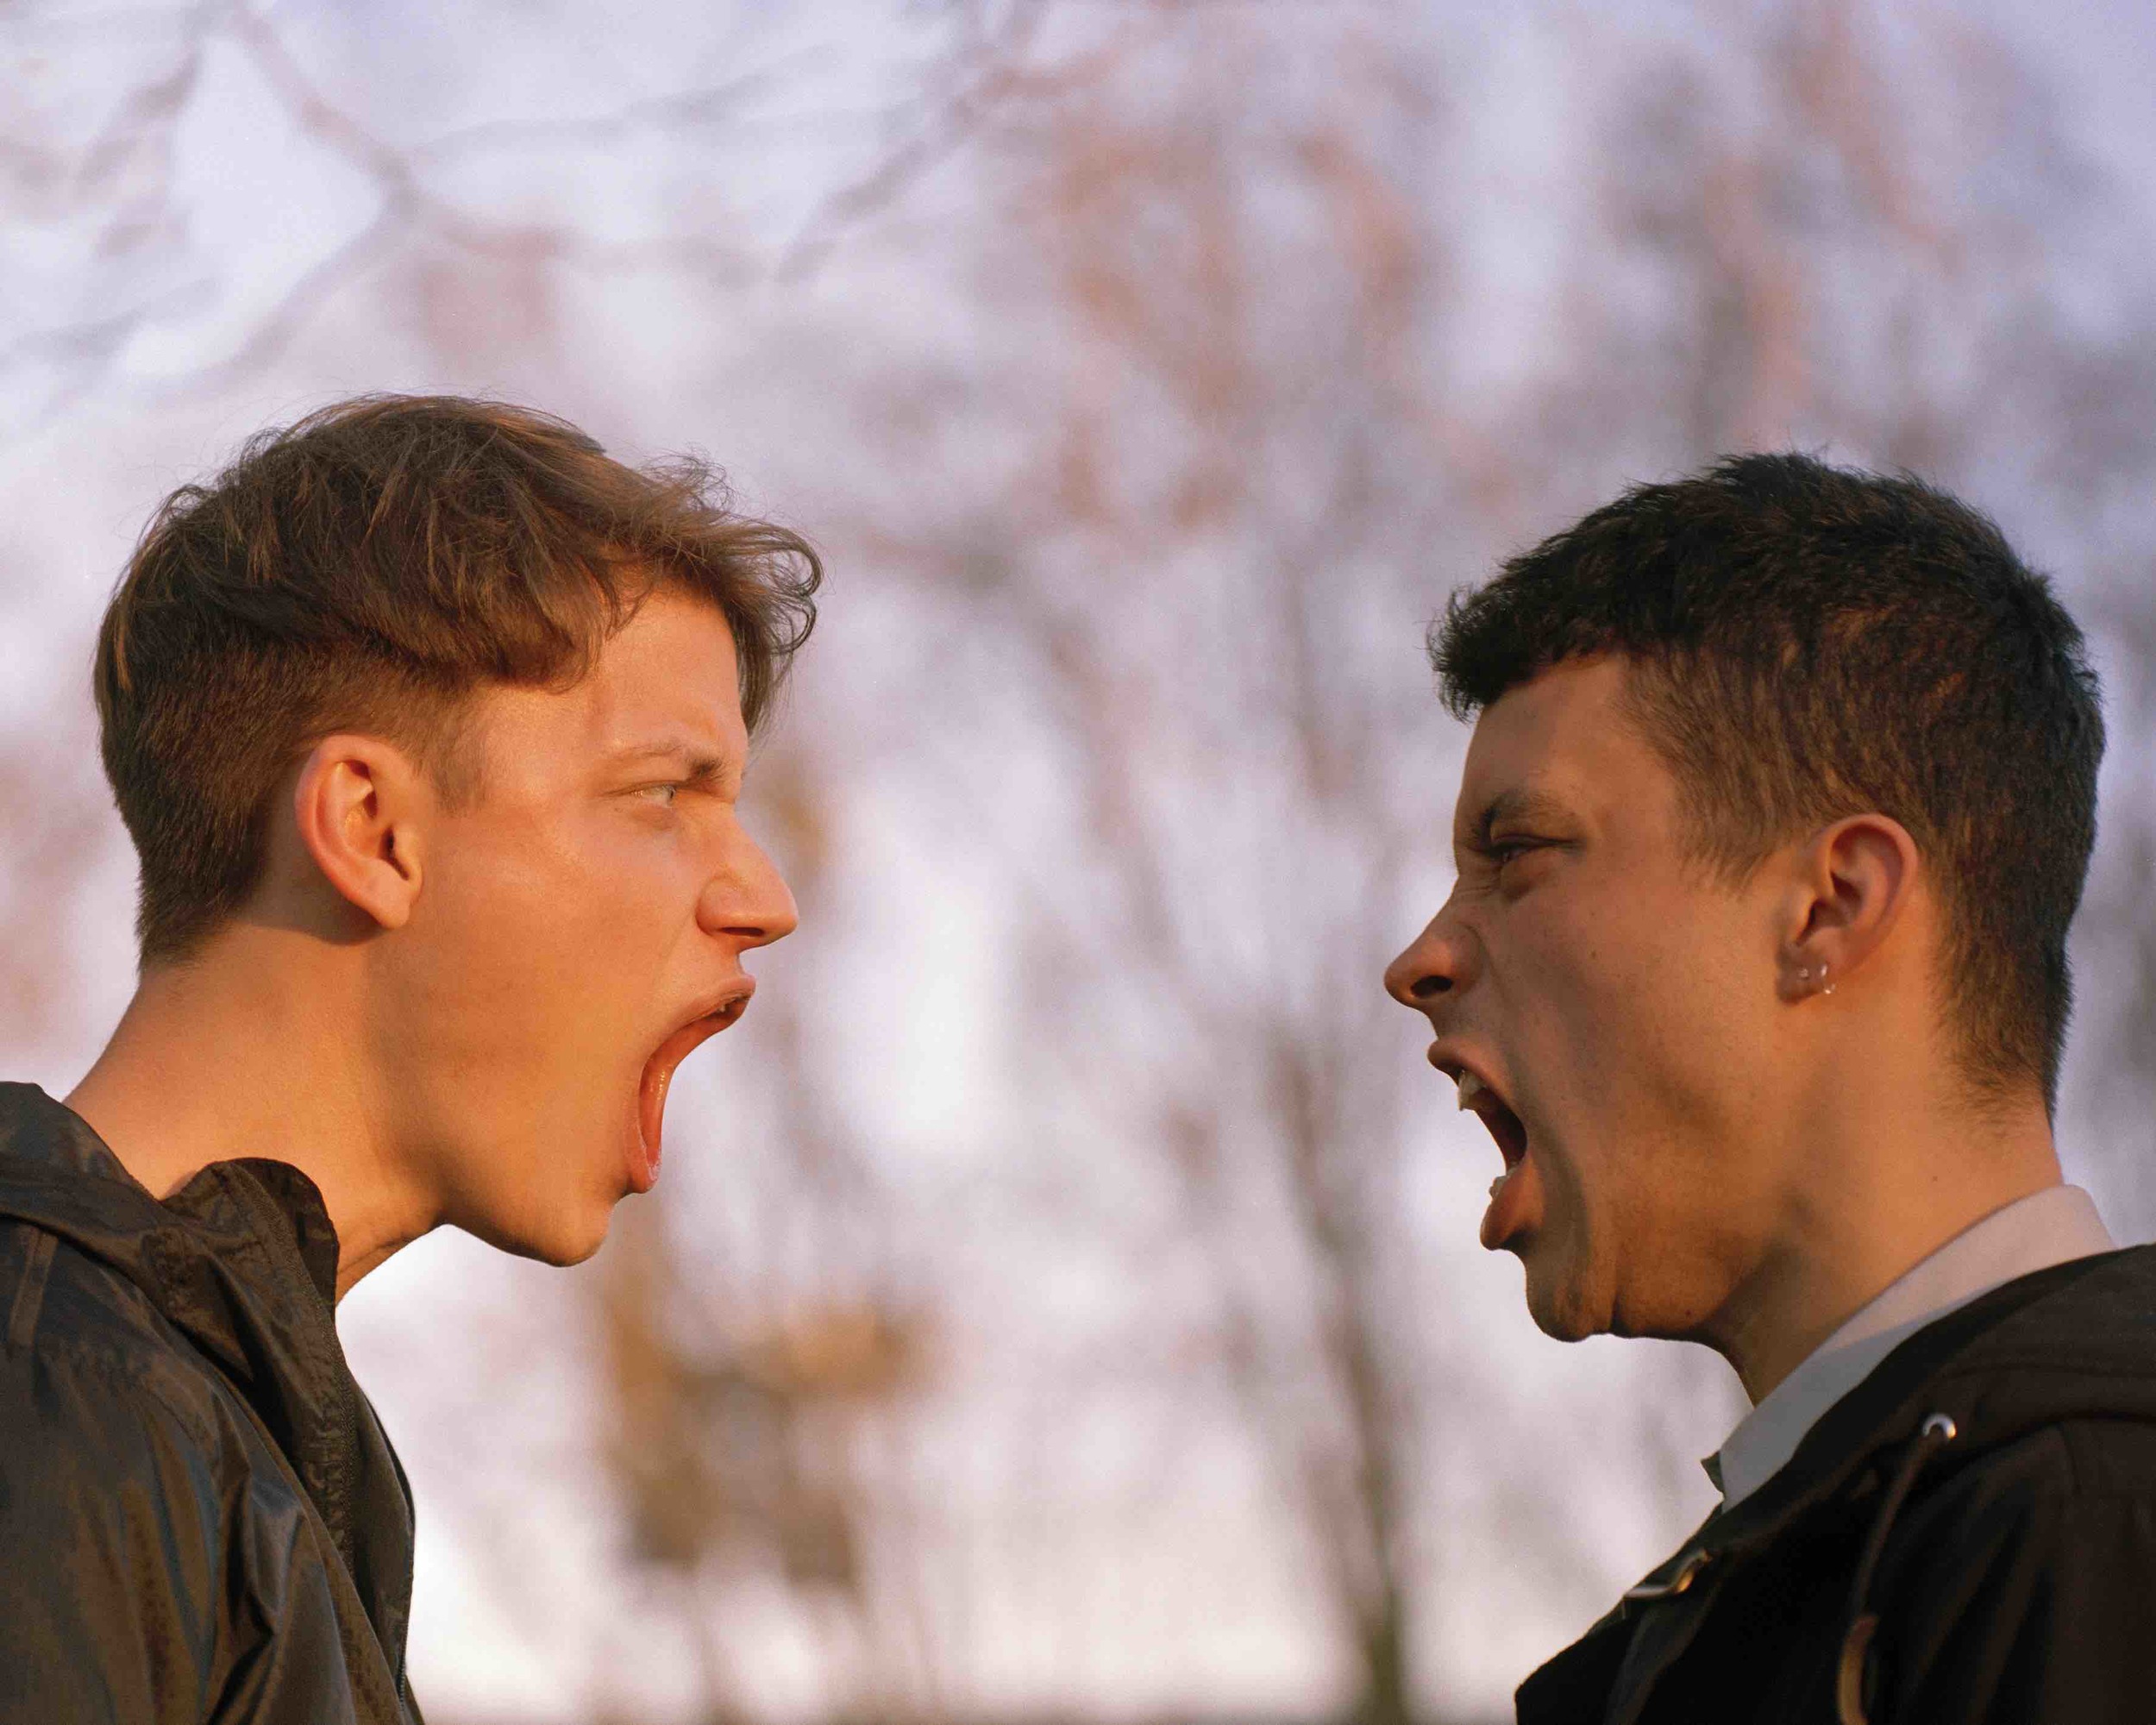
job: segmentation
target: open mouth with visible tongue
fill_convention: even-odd
[[[648,1192],[655,1182],[661,1157],[664,1108],[672,1078],[682,1061],[698,1046],[736,1022],[745,1010],[755,984],[743,976],[665,1038],[645,1063],[637,1085],[634,1139],[629,1156],[629,1177],[632,1190]]]
[[[1480,1241],[1486,1249],[1499,1250],[1533,1219],[1539,1208],[1539,1172],[1531,1160],[1527,1131],[1522,1120],[1496,1089],[1476,1072],[1463,1070],[1457,1076],[1459,1108],[1475,1113],[1484,1124],[1504,1159],[1505,1169],[1490,1187],[1490,1201],[1481,1223]]]

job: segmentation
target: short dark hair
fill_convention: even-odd
[[[2065,941],[2094,845],[2097,774],[2105,741],[2098,684],[2079,630],[2044,577],[2024,566],[1992,521],[1920,479],[1845,470],[1796,453],[1729,457],[1689,479],[1639,486],[1520,555],[1478,591],[1455,593],[1428,642],[1446,706],[1464,718],[1560,661],[1615,653],[1632,666],[1628,699],[1683,788],[1695,853],[1737,879],[1807,826],[1868,811],[1890,815],[1908,829],[1939,884],[1946,924],[1944,990],[1970,1079],[1993,1095],[2033,1078],[2053,1107],[2071,993]]]
[[[787,528],[733,512],[718,474],[693,458],[630,468],[565,421],[500,401],[384,395],[343,401],[253,439],[220,474],[168,497],[143,533],[103,621],[93,670],[105,770],[141,863],[137,929],[144,963],[182,959],[251,896],[264,862],[269,800],[283,775],[317,739],[340,728],[369,729],[407,746],[451,795],[470,794],[455,745],[465,698],[483,684],[571,684],[655,585],[678,586],[721,610],[735,638],[744,716],[755,727],[813,623],[819,563],[808,543]]]

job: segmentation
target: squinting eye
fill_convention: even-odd
[[[636,794],[641,797],[659,802],[661,806],[671,806],[676,800],[680,787],[674,782],[641,787]]]

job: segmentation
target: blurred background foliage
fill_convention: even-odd
[[[411,1465],[423,1524],[413,1669],[437,1720],[1482,1719],[1708,1507],[1698,1470],[1741,1405],[1719,1363],[1663,1344],[1548,1344],[1520,1311],[1516,1269],[1472,1244],[1490,1147],[1459,1125],[1377,974],[1444,895],[1461,734],[1434,706],[1420,635],[1448,591],[1614,491],[1739,448],[1794,445],[1934,477],[1996,513],[2092,630],[2111,693],[2104,833],[2078,939],[2082,1005],[2061,1122],[2068,1160],[2125,1239],[2149,1235],[2156,813],[2144,739],[2156,695],[2156,309],[2145,84],[2156,27],[2124,3],[2014,9],[1811,0],[1490,8],[1292,0],[811,0],[800,5],[14,4],[1,9],[0,789],[0,1018],[14,1070],[64,1091],[127,995],[131,862],[97,778],[84,668],[103,597],[149,509],[252,431],[340,393],[391,387],[505,394],[574,417],[631,459],[695,445],[828,553],[827,615],[751,778],[752,816],[793,880],[804,928],[763,959],[757,1009],[676,1086],[667,1179],[589,1267],[562,1275],[432,1239],[373,1276],[343,1310],[348,1347]]]

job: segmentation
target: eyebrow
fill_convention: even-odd
[[[604,758],[611,765],[624,765],[642,762],[678,762],[683,766],[685,781],[701,787],[726,781],[734,765],[727,756],[711,752],[707,747],[681,739],[628,745],[608,752]]]
[[[1494,828],[1499,822],[1519,818],[1531,820],[1567,818],[1570,812],[1567,805],[1551,793],[1532,786],[1514,787],[1496,794],[1485,804],[1470,826],[1469,841],[1475,848],[1486,850],[1492,845]]]

